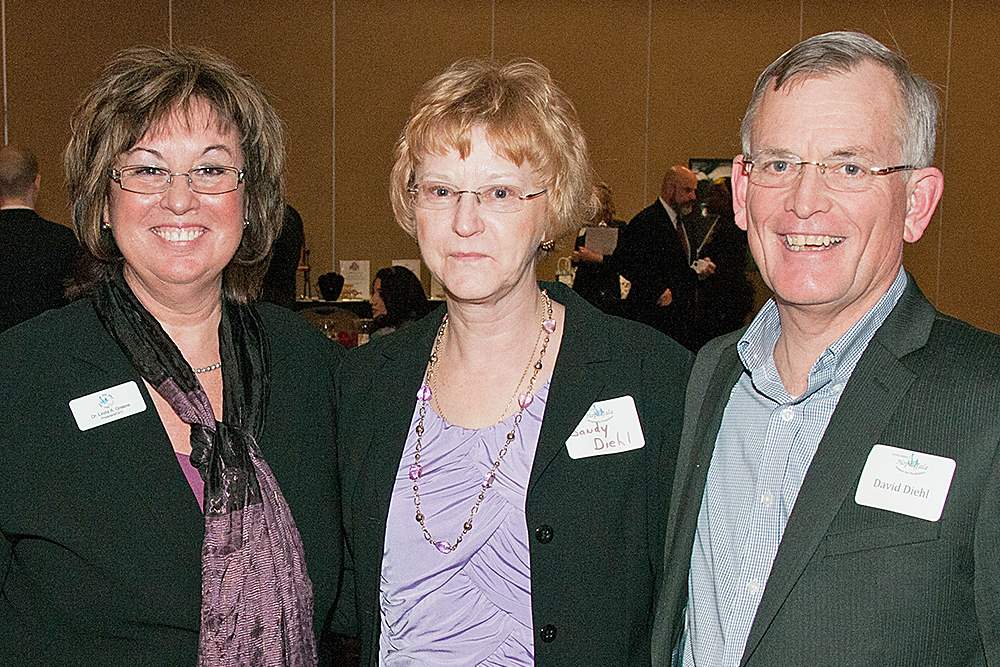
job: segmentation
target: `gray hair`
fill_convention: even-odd
[[[937,119],[939,106],[933,84],[912,71],[905,58],[866,34],[855,32],[829,32],[808,38],[789,49],[764,70],[757,81],[741,125],[742,150],[745,155],[751,155],[751,134],[757,111],[767,89],[779,90],[788,83],[805,77],[847,73],[864,62],[871,62],[888,70],[896,80],[903,112],[897,122],[896,132],[901,144],[904,162],[919,167],[929,166],[934,158]]]

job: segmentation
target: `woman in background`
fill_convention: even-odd
[[[586,300],[608,314],[621,315],[621,276],[611,267],[602,263],[574,262],[575,270],[573,289]],[[586,226],[580,229],[575,244],[575,250],[586,244],[587,229],[595,227],[608,227],[619,229],[625,226],[626,222],[615,219],[616,211],[610,186],[603,182],[595,184],[595,192],[598,202],[597,210]]]
[[[0,334],[0,384],[5,390],[0,419],[0,582],[0,665],[313,665],[317,662],[315,629],[323,624],[337,588],[342,547],[334,460],[332,376],[340,350],[291,312],[269,305],[253,306],[282,217],[283,135],[278,117],[260,87],[223,58],[202,49],[134,47],[115,56],[74,112],[65,163],[76,234],[90,257],[76,288],[84,298]]]
[[[378,271],[373,282],[371,302],[374,328],[371,335],[378,336],[385,335],[422,317],[430,311],[431,307],[419,279],[411,270],[401,266],[384,267]]]
[[[689,353],[653,329],[603,314],[560,283],[537,283],[535,269],[542,243],[572,231],[592,213],[592,185],[586,144],[573,106],[542,66],[529,60],[503,65],[474,59],[457,63],[421,88],[397,147],[390,194],[398,223],[417,240],[424,263],[443,285],[447,308],[349,353],[337,376],[338,435],[349,560],[338,605],[340,629],[361,638],[361,665],[512,666],[648,665],[655,584],[663,557],[663,535],[689,362]]]

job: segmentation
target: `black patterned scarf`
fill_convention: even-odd
[[[223,302],[219,338],[223,377],[224,420],[217,422],[206,394],[186,360],[155,318],[138,301],[120,273],[101,286],[93,298],[100,320],[140,374],[191,428],[191,460],[204,481],[205,534],[202,550],[202,591],[198,665],[205,667],[240,665],[312,666],[316,664],[312,586],[307,574],[300,534],[271,470],[263,459],[258,441],[262,432],[269,392],[268,352],[260,318],[252,308]]]

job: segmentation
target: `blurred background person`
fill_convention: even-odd
[[[304,244],[303,220],[295,208],[286,203],[284,207],[283,220],[280,233],[272,245],[270,261],[263,281],[260,300],[291,308],[295,306],[297,287],[296,278]]]
[[[697,177],[687,166],[675,165],[664,174],[658,199],[634,216],[622,232],[614,252],[606,257],[585,247],[578,248],[576,255],[579,262],[603,263],[630,281],[631,285],[623,304],[625,316],[657,328],[690,349],[694,347],[691,336],[694,319],[695,290],[699,277],[710,274],[715,267],[707,256],[700,264],[694,264],[694,246],[684,225],[684,217],[691,214],[696,197]]]
[[[625,225],[624,221],[615,219],[616,211],[612,192],[607,183],[601,182],[594,187],[598,203],[598,207],[594,215],[585,227],[580,230],[575,243],[575,250],[572,257],[576,269],[573,281],[573,289],[586,300],[608,314],[621,315],[621,283],[620,276],[612,267],[601,262],[581,262],[579,256],[579,248],[585,245],[588,227],[607,227],[619,229]]]
[[[373,321],[372,336],[376,337],[388,334],[426,315],[432,307],[426,296],[419,278],[407,268],[402,266],[393,266],[380,269],[376,274],[371,291],[371,300]]]
[[[6,401],[0,416],[0,568],[4,573],[0,598],[0,662],[4,664],[156,665],[315,664],[315,626],[322,623],[337,588],[341,547],[332,442],[332,376],[340,351],[293,313],[266,305],[248,306],[258,293],[268,252],[281,224],[284,151],[281,123],[261,88],[222,57],[201,49],[133,47],[112,58],[73,115],[65,162],[75,228],[89,255],[76,287],[86,297],[0,335],[0,381]]]
[[[444,287],[446,307],[396,333],[349,352],[338,375],[338,435],[349,560],[338,615],[339,625],[361,638],[361,665],[649,665],[650,611],[662,559],[662,539],[690,354],[652,329],[602,313],[561,283],[537,283],[535,271],[540,248],[592,215],[593,195],[587,145],[572,104],[539,63],[466,60],[456,63],[420,89],[396,150],[389,190],[398,223],[417,240],[423,261]]]
[[[698,282],[696,288],[695,322],[691,332],[691,341],[695,350],[711,339],[742,327],[753,308],[754,300],[754,289],[747,275],[747,268],[750,262],[746,235],[736,225],[733,212],[731,191],[726,179],[711,183],[705,201],[705,208],[708,220],[707,230],[696,254],[697,258],[710,257],[716,269]]]
[[[66,305],[64,293],[68,279],[80,253],[80,247],[70,229],[41,217],[34,210],[41,183],[37,159],[32,152],[22,147],[7,145],[0,149],[0,232],[4,240],[0,247],[0,332],[50,309]]]

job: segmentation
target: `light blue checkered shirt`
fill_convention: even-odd
[[[736,667],[739,663],[782,536],[805,475],[841,395],[861,355],[904,291],[907,279],[902,268],[887,292],[871,310],[822,353],[809,372],[807,390],[795,399],[787,393],[777,372],[772,353],[781,330],[777,306],[770,300],[762,309],[736,346],[745,371],[732,389],[717,438],[707,477],[691,557],[684,633],[675,653],[683,656],[682,667]]]

